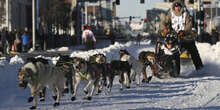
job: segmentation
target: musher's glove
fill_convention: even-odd
[[[184,31],[180,30],[182,31],[179,31],[179,36],[182,37],[184,36]]]
[[[162,32],[162,36],[166,36],[168,34],[168,30],[165,28]]]

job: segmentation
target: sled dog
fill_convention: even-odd
[[[139,53],[138,58],[141,63],[142,61],[142,66],[143,64],[142,69],[143,76],[144,80],[143,78],[142,82],[146,82],[149,83],[152,78],[152,76],[147,77],[146,71],[146,67],[149,66],[150,66],[152,73],[153,76],[157,74],[160,70],[160,66],[156,63],[155,54],[154,52],[148,51],[143,51]]]
[[[42,63],[42,62],[37,61],[35,62],[29,62],[27,63],[22,67],[20,69],[17,76],[18,78],[20,88],[21,87],[22,87],[26,88],[28,84],[29,88],[30,86],[31,94],[32,95],[28,100],[28,102],[32,102],[33,100],[33,106],[29,108],[32,109],[36,109],[37,105],[37,101],[36,96],[39,92],[41,90],[45,87],[46,87],[50,88],[53,92],[55,101],[54,106],[58,106],[59,104],[60,98],[62,94],[62,90],[65,82],[66,80],[65,75],[63,71],[55,67],[51,67],[50,65]]]
[[[78,87],[82,79],[83,79],[89,82],[87,84],[83,89],[83,91],[87,94],[84,98],[84,99],[89,100],[93,99],[92,98],[92,96],[95,90],[99,88],[99,83],[104,71],[104,67],[97,63],[91,63],[87,61],[84,59],[80,58],[76,58],[75,60],[74,58],[73,67],[75,72],[75,76],[74,91],[73,97],[71,99],[73,102],[76,98]],[[88,91],[90,86],[92,86],[91,87],[90,91]],[[97,91],[100,92],[100,90]]]
[[[67,79],[64,85],[64,88],[63,93],[69,93],[69,92],[73,94],[74,92],[73,86],[74,84],[74,72],[73,68],[72,64],[73,66],[73,61],[75,57],[72,58],[66,55],[59,55],[59,57],[60,57],[55,66],[59,68],[63,69],[64,73],[65,71],[65,76]]]
[[[123,83],[126,82],[126,87],[129,88],[130,88],[130,76],[129,78],[130,74],[131,66],[128,61],[113,60],[110,62],[111,63],[107,65],[109,73],[110,71],[111,73],[109,74],[111,74],[109,78],[110,78],[110,90],[111,90],[113,83],[114,77],[118,75],[119,77],[120,75],[119,83],[120,81],[120,90],[123,90]]]
[[[130,75],[131,79],[133,79],[134,82],[136,79],[136,75],[138,76],[137,79],[138,77],[137,84],[138,85],[140,85],[140,78],[142,71],[143,66],[141,62],[133,57],[133,56],[130,55],[127,50],[120,50],[119,52],[120,60],[123,61],[128,61],[129,63],[132,67],[131,66],[131,71]]]

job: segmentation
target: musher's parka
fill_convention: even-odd
[[[183,23],[184,27],[183,32],[184,30],[185,36],[183,36],[184,41],[188,41],[195,40],[196,35],[192,30],[192,19],[188,11],[182,7],[180,12],[178,12],[174,11],[175,5],[176,3],[180,3],[183,7],[185,5],[179,0],[177,0],[173,2],[171,10],[169,11],[167,16],[163,16],[166,18],[162,18],[161,25],[160,23],[160,28],[161,30],[168,29],[166,30],[171,31],[172,28],[173,30],[172,25],[172,18],[173,20],[174,16],[179,17],[185,17],[182,19],[184,19]]]

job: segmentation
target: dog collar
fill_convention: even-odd
[[[37,79],[37,75],[36,74],[32,74],[31,77],[32,79],[36,80]]]
[[[87,74],[86,73],[82,73],[81,75],[83,79],[84,77],[84,80],[87,76]]]

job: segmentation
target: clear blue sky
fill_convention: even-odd
[[[121,17],[134,16],[141,16],[139,17],[144,18],[146,15],[146,11],[147,9],[151,9],[154,8],[155,4],[156,3],[164,1],[162,0],[145,0],[145,4],[140,4],[140,0],[120,0],[120,5],[117,5],[116,8],[117,11],[116,12],[117,16]]]

